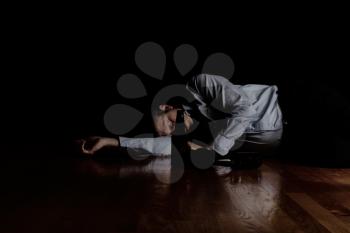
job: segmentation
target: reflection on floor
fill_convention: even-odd
[[[268,232],[284,233],[291,232],[350,232],[350,169],[331,169],[306,167],[290,164],[284,164],[274,161],[268,161],[258,170],[238,171],[223,167],[216,167],[206,170],[197,170],[193,168],[187,168],[182,172],[174,174],[180,177],[177,182],[172,183],[172,172],[170,157],[136,161],[98,161],[90,159],[65,158],[61,159],[25,159],[5,161],[1,166],[0,232],[51,232],[94,232],[98,233],[129,232],[255,232],[263,233]]]

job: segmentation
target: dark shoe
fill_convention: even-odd
[[[215,161],[214,165],[224,166],[228,166],[235,169],[255,169],[259,168],[262,164],[262,160],[261,157],[256,154],[236,154],[230,156],[219,158],[217,157],[216,161]]]

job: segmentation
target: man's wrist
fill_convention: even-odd
[[[118,147],[119,145],[119,140],[115,138],[107,138],[106,141],[106,145],[109,146]]]

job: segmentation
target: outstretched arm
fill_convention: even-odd
[[[171,155],[171,137],[142,138],[133,138],[119,137],[119,139],[114,138],[102,137],[92,137],[86,140],[81,140],[81,152],[85,154],[92,155],[101,149],[105,147],[124,147],[141,151],[156,155]]]
[[[172,144],[170,136],[163,136],[165,137],[144,138],[133,138],[119,137],[120,142],[120,146],[145,152],[155,155],[170,155],[171,153],[171,144]]]

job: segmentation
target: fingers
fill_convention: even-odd
[[[90,137],[86,139],[82,139],[75,141],[78,143],[79,147],[80,153],[88,155],[92,155],[99,150],[104,146],[103,140],[101,140],[101,137],[96,137]]]
[[[81,145],[81,152],[84,154],[91,155],[96,151],[93,151],[93,148],[89,150],[87,149],[86,149],[85,145],[86,147],[87,140],[82,140]]]
[[[84,153],[90,153],[88,152],[90,151],[86,150],[85,146],[86,144],[86,140],[82,140],[81,145],[81,151]]]
[[[189,141],[188,140],[187,144],[190,148],[191,150],[195,150],[203,148],[203,147],[199,145]]]
[[[191,148],[189,149],[194,150],[199,149],[195,146],[197,145],[193,143],[189,141],[188,140],[187,145]]]

